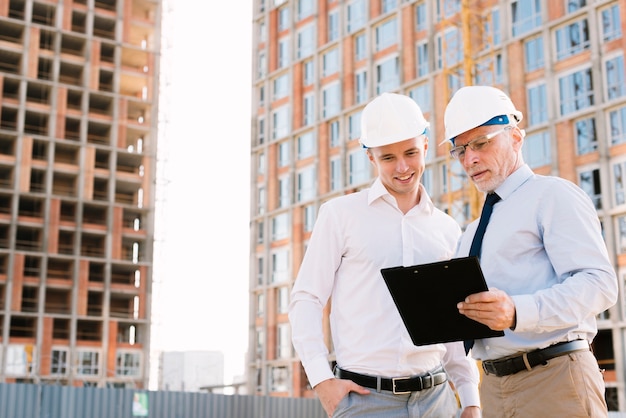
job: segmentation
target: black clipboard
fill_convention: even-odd
[[[420,345],[503,336],[505,332],[492,330],[485,325],[466,317],[458,312],[457,303],[464,300],[470,294],[488,290],[477,256],[450,259],[446,261],[403,267],[383,268],[381,272],[402,319],[414,344]]]

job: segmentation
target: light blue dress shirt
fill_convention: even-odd
[[[586,338],[590,343],[597,332],[596,315],[611,307],[617,300],[618,290],[616,274],[608,255],[597,213],[588,195],[576,185],[559,177],[537,175],[525,164],[508,177],[502,185],[494,191],[503,199],[495,205],[484,237],[480,262],[488,286],[505,291],[513,298],[516,308],[517,321],[515,330],[505,330],[505,336],[478,340],[471,351],[476,359],[490,360],[547,346],[559,342]],[[456,256],[467,256],[478,223],[477,219],[468,226],[459,243]]]

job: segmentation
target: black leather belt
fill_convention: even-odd
[[[574,340],[574,341],[558,343],[548,347],[528,352],[518,356],[510,357],[494,360],[486,360],[482,362],[482,367],[486,374],[492,374],[499,377],[505,376],[517,373],[523,370],[530,370],[534,367],[541,364],[546,364],[548,360],[576,351],[589,350],[590,346],[586,340]]]
[[[335,369],[335,377],[342,379],[349,379],[361,386],[374,389],[378,391],[383,390],[390,391],[396,394],[407,394],[416,391],[424,390],[443,383],[447,381],[447,376],[441,367],[433,372],[417,376],[389,378],[384,377],[360,374],[341,369],[337,366]]]

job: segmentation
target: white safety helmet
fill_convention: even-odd
[[[361,119],[361,134],[360,143],[367,148],[383,146],[417,137],[426,133],[429,124],[424,117],[420,108],[414,100],[405,95],[386,92],[377,97],[363,108]]]
[[[454,139],[461,134],[479,126],[488,125],[517,125],[523,118],[523,114],[517,110],[510,99],[503,91],[491,86],[467,86],[459,89],[453,96],[446,108],[444,116],[445,138],[454,144]]]

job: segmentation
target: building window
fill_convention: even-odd
[[[264,21],[260,21],[258,26],[259,34],[259,42],[266,42],[267,40],[267,27]]]
[[[428,24],[427,7],[426,2],[421,2],[415,5],[415,11],[416,31],[420,31],[428,29]]]
[[[609,129],[610,133],[611,145],[621,144],[626,142],[626,107],[622,107],[615,110],[609,111]]]
[[[288,66],[290,62],[290,56],[289,52],[290,44],[290,38],[283,38],[278,41],[278,57],[277,68],[284,68]]]
[[[264,270],[265,272],[264,265],[264,258],[262,257],[258,257],[257,260],[257,284],[262,286],[265,282],[264,277]]]
[[[278,366],[276,367],[271,367],[270,372],[270,380],[269,384],[270,392],[287,392],[289,385],[289,375],[287,367],[283,366]]]
[[[266,161],[265,154],[264,152],[260,152],[257,157],[257,173],[260,174],[264,174],[266,171]]]
[[[512,29],[512,34],[514,37],[527,33],[536,28],[540,27],[542,22],[541,15],[541,0],[516,0],[511,3]]]
[[[601,192],[600,172],[599,169],[591,169],[591,170],[580,172],[579,177],[579,182],[580,187],[588,194],[592,201],[596,209],[602,209]],[[616,195],[618,194],[617,191],[617,181],[616,184]],[[623,188],[622,190],[622,200],[623,198]]]
[[[380,51],[397,43],[398,32],[397,23],[397,19],[394,18],[383,23],[375,27],[375,34],[376,38],[375,51]]]
[[[265,294],[261,293],[259,293],[258,295],[257,293],[256,304],[256,316],[260,318],[262,318],[265,314]]]
[[[274,93],[273,100],[277,100],[288,96],[289,92],[289,77],[287,73],[274,79],[273,86],[273,91]]]
[[[376,66],[377,74],[377,78],[376,91],[377,95],[397,89],[400,83],[399,78],[399,61],[398,57],[394,57],[382,62]]]
[[[336,191],[340,190],[343,186],[342,181],[342,161],[340,157],[333,157],[330,161],[330,187],[331,191]]]
[[[427,42],[420,42],[417,46],[417,73],[418,77],[422,77],[426,76],[429,72],[428,51],[428,46]]]
[[[297,36],[297,58],[299,59],[307,57],[313,54],[315,50],[315,25],[309,24],[299,30]]]
[[[564,116],[573,112],[590,107],[594,104],[593,85],[591,70],[592,69],[588,68],[559,78],[559,83],[560,115]]]
[[[256,333],[256,359],[262,359],[263,357],[263,349],[265,346],[265,334],[263,330],[259,328],[257,328]]]
[[[441,45],[439,51],[443,57],[446,67],[453,67],[459,64],[463,61],[463,41],[461,37],[461,32],[456,28],[452,28],[444,32],[443,39],[445,45]],[[439,37],[439,41],[441,41],[442,37]]]
[[[264,223],[263,221],[259,221],[256,225],[257,235],[257,243],[259,244],[263,244],[264,242]]]
[[[564,0],[566,4],[567,12],[571,13],[585,6],[586,6],[586,0]]]
[[[50,371],[51,375],[64,376],[68,374],[69,370],[68,365],[68,361],[69,357],[67,349],[53,349],[51,353],[51,367]]]
[[[316,143],[314,134],[311,130],[311,132],[307,132],[301,135],[297,139],[297,159],[301,160],[315,155],[316,147]]]
[[[339,38],[339,16],[338,9],[334,9],[328,13],[328,42],[333,42]]]
[[[272,241],[279,241],[289,237],[289,213],[282,213],[277,215],[272,218]]]
[[[551,163],[551,155],[550,136],[547,131],[542,131],[540,132],[531,134],[526,137],[524,142],[523,153],[524,160],[531,168],[535,168],[547,165]]]
[[[282,286],[277,288],[277,313],[282,314],[287,313],[288,311],[290,301],[289,297],[290,291],[289,287]]]
[[[303,126],[309,126],[314,124],[315,120],[315,113],[314,98],[315,98],[314,94],[308,94],[303,97]]]
[[[525,60],[526,70],[530,72],[544,67],[543,37],[539,36],[540,37],[530,38],[524,42]]]
[[[357,104],[366,102],[368,97],[367,88],[367,83],[366,74],[367,74],[365,70],[360,70],[355,73],[355,101]]]
[[[349,139],[356,139],[360,138],[361,132],[361,112],[349,116],[348,125],[348,129]]]
[[[381,9],[382,13],[388,13],[396,9],[397,7],[397,0],[381,0]]]
[[[605,64],[607,89],[607,96],[609,100],[621,97],[626,94],[626,83],[624,67],[624,58],[622,54],[611,59],[607,60]]]
[[[273,124],[272,129],[272,139],[275,140],[284,137],[288,135],[290,131],[289,116],[289,109],[286,105],[273,111],[272,116],[272,120]]]
[[[499,54],[495,54],[496,61],[494,64],[494,58],[493,54],[490,54],[484,58],[477,61],[476,64],[476,69],[474,79],[475,80],[474,84],[479,85],[492,85],[498,77],[499,69],[499,64],[497,60],[499,58]]]
[[[258,54],[258,64],[257,75],[259,79],[263,78],[266,76],[267,72],[267,57],[265,53],[266,52],[260,51]]]
[[[136,352],[118,352],[116,358],[116,376],[124,376],[141,377],[141,358],[140,353]]]
[[[93,351],[81,351],[83,350],[77,352],[77,362],[76,371],[77,375],[82,376],[96,376],[100,373],[99,364],[99,352]]]
[[[622,253],[626,253],[626,215],[622,215],[617,218],[618,223],[619,239],[618,238],[619,252]]]
[[[279,283],[288,281],[289,271],[289,251],[286,249],[281,249],[275,251],[272,255],[272,283]]]
[[[258,119],[258,133],[257,131],[258,137],[258,143],[262,145],[265,141],[265,119],[261,117],[261,118]]]
[[[291,161],[289,141],[282,141],[278,146],[278,167],[284,167],[289,165]]]
[[[424,187],[429,195],[432,195],[433,191],[433,179],[432,168],[430,167],[426,167],[422,175],[421,182]]]
[[[289,9],[288,7],[284,7],[278,10],[278,32],[281,32],[285,30],[289,29]]]
[[[555,34],[556,40],[556,59],[561,60],[581,52],[589,48],[590,44],[589,31],[587,19],[583,19],[569,24],[556,30]]]
[[[577,148],[577,154],[581,155],[593,152],[597,149],[597,142],[595,118],[591,117],[575,121],[575,132]]]
[[[358,185],[367,182],[370,178],[370,163],[366,153],[361,149],[357,149],[349,154],[349,184],[352,186]]]
[[[365,59],[367,56],[367,47],[366,38],[365,34],[361,33],[356,35],[354,39],[355,45],[355,61],[359,61]]]
[[[613,165],[614,180],[615,188],[615,196],[616,204],[619,205],[626,203],[626,162],[622,162]]]
[[[303,63],[303,82],[304,86],[312,85],[315,81],[315,77],[314,64],[312,60],[308,60]]]
[[[330,147],[335,147],[339,145],[340,143],[340,121],[336,120],[329,123],[329,143]]]
[[[323,118],[331,117],[339,114],[341,110],[341,87],[339,83],[335,82],[327,86],[322,90],[323,108],[322,110]]]
[[[424,83],[417,86],[411,89],[408,94],[420,107],[423,113],[430,112],[431,110],[431,101],[430,86],[428,83]]]
[[[600,11],[600,17],[601,15],[602,36],[603,42],[607,42],[611,40],[620,38],[622,36],[621,31],[621,23],[619,5],[616,3]]]
[[[314,1],[312,0],[298,0],[298,20],[301,20],[306,18],[310,16],[314,13]]]
[[[367,4],[366,0],[354,0],[347,4],[347,25],[346,25],[348,33],[351,33],[364,27],[367,21],[367,17],[366,10]]]
[[[277,358],[291,358],[291,347],[292,347],[290,335],[290,328],[288,323],[279,323],[277,326]]]
[[[529,126],[532,126],[547,122],[548,118],[548,109],[546,89],[545,83],[542,83],[528,88],[528,112]]]
[[[330,50],[323,55],[323,67],[322,76],[325,77],[337,73],[339,70],[339,55],[338,50],[339,49],[335,48]]]
[[[496,46],[500,45],[502,41],[500,11],[497,7],[491,11],[491,15],[492,37],[493,45]]]
[[[436,0],[436,15],[438,20],[441,20],[442,16],[445,18],[449,18],[456,14],[460,12],[461,8],[461,0]]]
[[[278,193],[278,207],[283,208],[287,207],[291,204],[290,181],[289,176],[285,176],[278,179],[278,183],[279,188]]]
[[[316,171],[314,166],[310,166],[300,171],[297,175],[297,201],[300,202],[309,201],[314,199],[316,195],[316,188],[317,182],[316,175]]]
[[[309,232],[313,231],[313,226],[315,223],[315,205],[306,205],[303,209],[304,212],[303,217],[303,221],[302,223],[304,232]]]
[[[265,214],[266,206],[266,192],[265,187],[261,186],[259,186],[257,190],[257,214],[261,216],[264,212]]]

